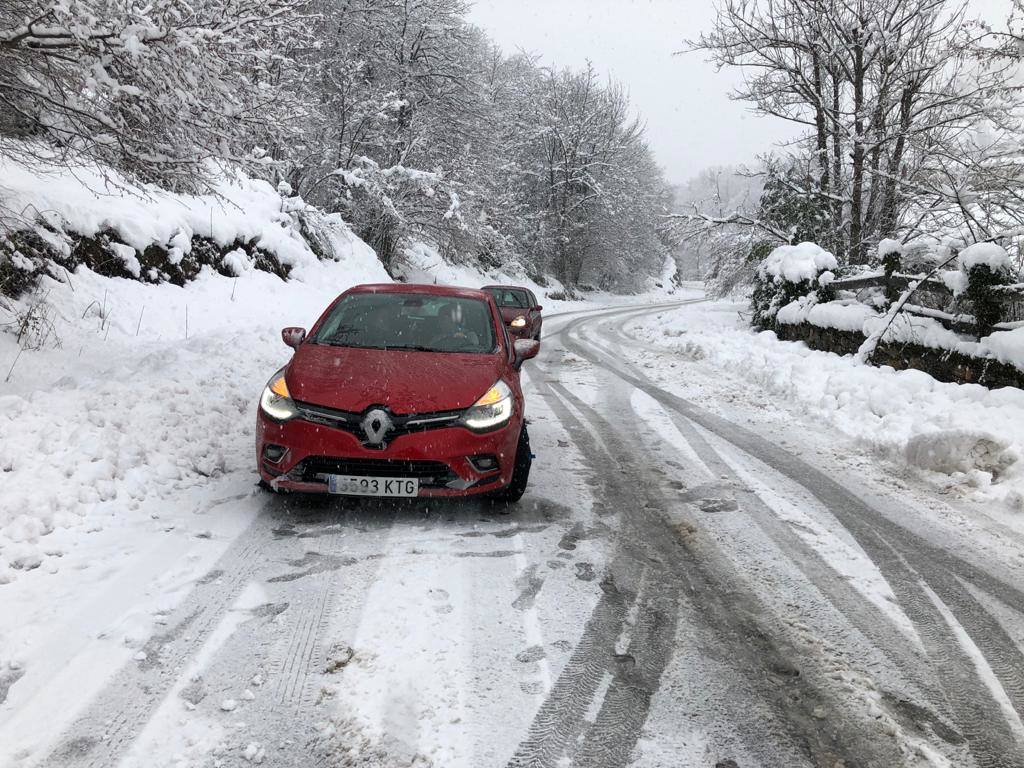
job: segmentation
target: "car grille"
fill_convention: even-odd
[[[381,448],[401,435],[454,426],[462,416],[463,411],[450,411],[403,415],[388,413],[393,425],[384,438],[385,443],[379,446],[368,445],[368,438],[361,425],[365,414],[339,410],[308,403],[295,401],[302,420],[351,433],[357,437],[361,443],[366,444],[373,448]]]
[[[372,459],[337,458],[333,457],[311,456],[300,462],[300,466],[292,470],[292,475],[301,474],[301,479],[305,482],[316,482],[325,480],[323,476],[331,474],[342,475],[413,478],[419,479],[421,487],[445,488],[448,483],[459,478],[444,462],[421,460]]]

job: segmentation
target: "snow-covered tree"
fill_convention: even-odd
[[[751,74],[734,96],[752,103],[759,111],[806,127],[805,139],[795,152],[813,166],[808,179],[787,181],[792,193],[815,201],[829,216],[836,252],[850,262],[866,261],[874,243],[906,225],[908,211],[929,195],[939,195],[943,204],[956,196],[955,186],[935,182],[935,163],[964,152],[964,137],[985,120],[998,120],[1005,104],[991,97],[1006,85],[1008,67],[983,63],[968,53],[973,34],[964,7],[944,0],[725,0],[713,29],[694,43],[721,66],[741,66]]]
[[[4,113],[0,128],[5,134],[35,140],[7,146],[7,151],[48,156],[53,151],[110,165],[144,180],[158,181],[174,188],[192,188],[203,185],[207,160],[214,158],[239,162],[261,162],[264,151],[253,143],[255,137],[272,135],[285,110],[275,84],[281,62],[277,54],[286,43],[304,35],[303,0],[153,0],[8,0],[0,5],[0,112]]]

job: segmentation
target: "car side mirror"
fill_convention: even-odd
[[[294,349],[301,345],[306,336],[306,329],[299,327],[287,327],[281,330],[282,339],[286,345]]]
[[[514,342],[513,348],[515,355],[514,367],[518,370],[526,360],[534,358],[537,356],[540,350],[540,342],[533,339],[519,339]]]
[[[538,311],[539,311],[543,310],[543,306],[541,305],[537,305],[534,309]]]

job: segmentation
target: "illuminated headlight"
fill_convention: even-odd
[[[489,389],[475,404],[465,411],[461,420],[462,424],[473,431],[486,431],[498,428],[507,423],[511,418],[513,406],[513,399],[511,390],[506,383],[500,380]]]
[[[527,321],[524,316],[518,316],[510,322],[510,326],[514,328],[522,328],[526,326]]]
[[[273,376],[264,389],[260,401],[260,407],[267,416],[277,421],[287,421],[298,415],[298,411],[290,396],[282,369]]]

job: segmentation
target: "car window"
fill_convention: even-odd
[[[457,297],[393,293],[356,293],[344,296],[334,307],[311,338],[311,343],[349,347],[469,353],[492,353],[496,346],[496,338],[490,309],[484,301]]]
[[[526,291],[518,289],[493,288],[488,290],[494,296],[495,300],[499,307],[524,308],[529,308],[531,304]]]

